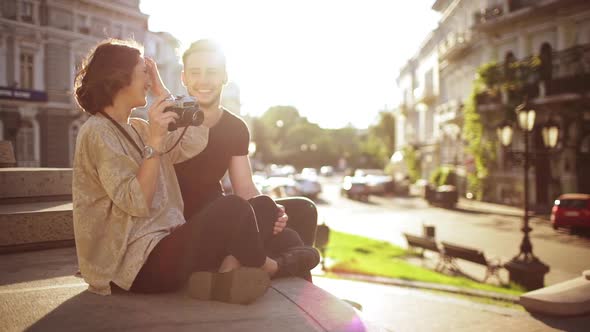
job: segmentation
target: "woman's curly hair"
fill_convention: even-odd
[[[143,52],[143,46],[132,40],[125,40],[109,39],[99,43],[86,57],[83,61],[79,70],[76,75],[74,87],[76,101],[83,110],[93,115],[104,108],[113,104],[113,100],[117,92],[131,83],[132,76],[134,68]]]

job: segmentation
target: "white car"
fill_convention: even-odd
[[[388,188],[387,187],[391,184],[393,180],[392,176],[387,175],[383,170],[379,169],[357,169],[354,174],[354,178],[364,178],[364,181],[369,190],[370,194],[379,195],[385,194]]]
[[[295,177],[295,181],[297,182],[300,195],[313,199],[317,198],[322,191],[322,187],[318,180],[316,174],[315,176],[311,175],[303,176],[305,175],[299,175]]]
[[[264,181],[262,193],[277,198],[291,196],[297,196],[302,195],[300,190],[299,185],[294,179],[287,177],[269,177]]]

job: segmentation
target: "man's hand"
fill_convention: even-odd
[[[283,231],[287,224],[288,219],[288,215],[286,214],[284,206],[280,205],[281,204],[276,204],[277,206],[277,214],[278,218],[274,225],[273,231],[273,235],[275,235]]]

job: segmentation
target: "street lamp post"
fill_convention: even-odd
[[[524,140],[524,165],[523,169],[524,173],[524,206],[523,225],[522,229],[523,235],[519,253],[503,266],[509,271],[510,280],[523,286],[527,289],[531,290],[540,288],[544,286],[544,275],[549,272],[549,267],[538,259],[533,253],[533,249],[529,234],[532,229],[529,225],[529,181],[528,177],[529,165],[529,134],[534,127],[536,112],[530,108],[526,101],[516,108],[519,126],[523,130]],[[545,145],[551,149],[556,146],[559,130],[556,124],[549,122],[543,127],[542,131]],[[503,146],[508,146],[511,142],[513,134],[513,130],[512,126],[508,121],[504,121],[497,129],[499,139]]]

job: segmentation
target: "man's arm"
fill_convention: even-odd
[[[245,155],[243,156],[233,156],[230,161],[228,170],[231,183],[235,194],[242,198],[247,200],[261,194],[255,185],[252,179],[252,172],[249,157]]]
[[[230,179],[235,194],[242,198],[247,200],[261,194],[253,182],[252,177],[252,172],[248,155],[242,156],[233,156],[230,161],[229,172]],[[283,206],[277,203],[277,219],[274,224],[273,231],[273,235],[283,231],[287,224],[288,217]]]

